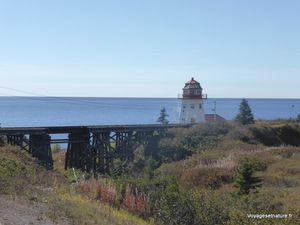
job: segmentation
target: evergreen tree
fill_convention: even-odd
[[[235,120],[240,123],[244,125],[249,124],[254,124],[254,117],[252,113],[252,111],[249,105],[247,100],[246,99],[242,99],[242,100],[239,107],[239,113],[236,117]]]
[[[166,110],[164,106],[162,110],[161,108],[159,119],[158,117],[157,122],[161,123],[162,124],[167,124],[170,122],[167,120],[168,114],[167,115]]]
[[[251,189],[255,189],[261,186],[261,182],[262,180],[260,178],[253,176],[254,170],[252,163],[248,160],[247,159],[243,161],[242,161],[239,166],[237,170],[237,173],[235,181],[235,188],[236,186],[239,190],[239,194],[249,194]]]
[[[300,122],[300,112],[297,117],[297,122]],[[1,127],[1,123],[0,125]]]

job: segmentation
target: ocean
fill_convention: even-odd
[[[80,125],[136,124],[155,124],[161,109],[165,107],[169,116],[169,121],[175,123],[179,121],[179,116],[180,100],[173,98],[102,98],[56,97],[0,97],[0,122],[2,127],[12,127],[49,126]],[[255,119],[264,119],[268,120],[282,118],[295,118],[300,112],[300,99],[248,99],[250,105],[252,109]],[[235,99],[213,98],[204,101],[205,114],[210,114],[214,113],[214,102],[216,102],[216,110],[218,114],[226,119],[230,120],[234,118],[238,112],[238,110],[241,99]]]

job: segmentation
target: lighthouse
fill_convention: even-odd
[[[182,101],[181,102],[180,123],[200,123],[205,121],[205,118],[203,100],[207,98],[207,96],[202,94],[202,90],[203,90],[199,82],[198,82],[192,77],[190,81],[186,82],[184,87],[183,90],[183,94],[178,98]]]

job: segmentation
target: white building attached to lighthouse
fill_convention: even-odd
[[[183,88],[183,92],[182,96],[178,97],[181,99],[181,102],[180,123],[198,123],[205,122],[204,105],[203,106],[204,101],[202,100],[207,99],[207,96],[202,94],[202,90],[203,90],[199,82],[198,82],[192,78],[191,80],[185,83],[185,87]]]

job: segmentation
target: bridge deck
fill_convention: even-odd
[[[92,132],[102,132],[107,131],[118,132],[137,131],[158,130],[162,130],[168,128],[188,127],[192,125],[186,124],[169,124],[165,125],[159,124],[136,124],[132,125],[102,125],[80,126],[59,126],[37,127],[0,127],[0,135],[15,135],[38,134],[62,134],[75,133],[83,131]]]

